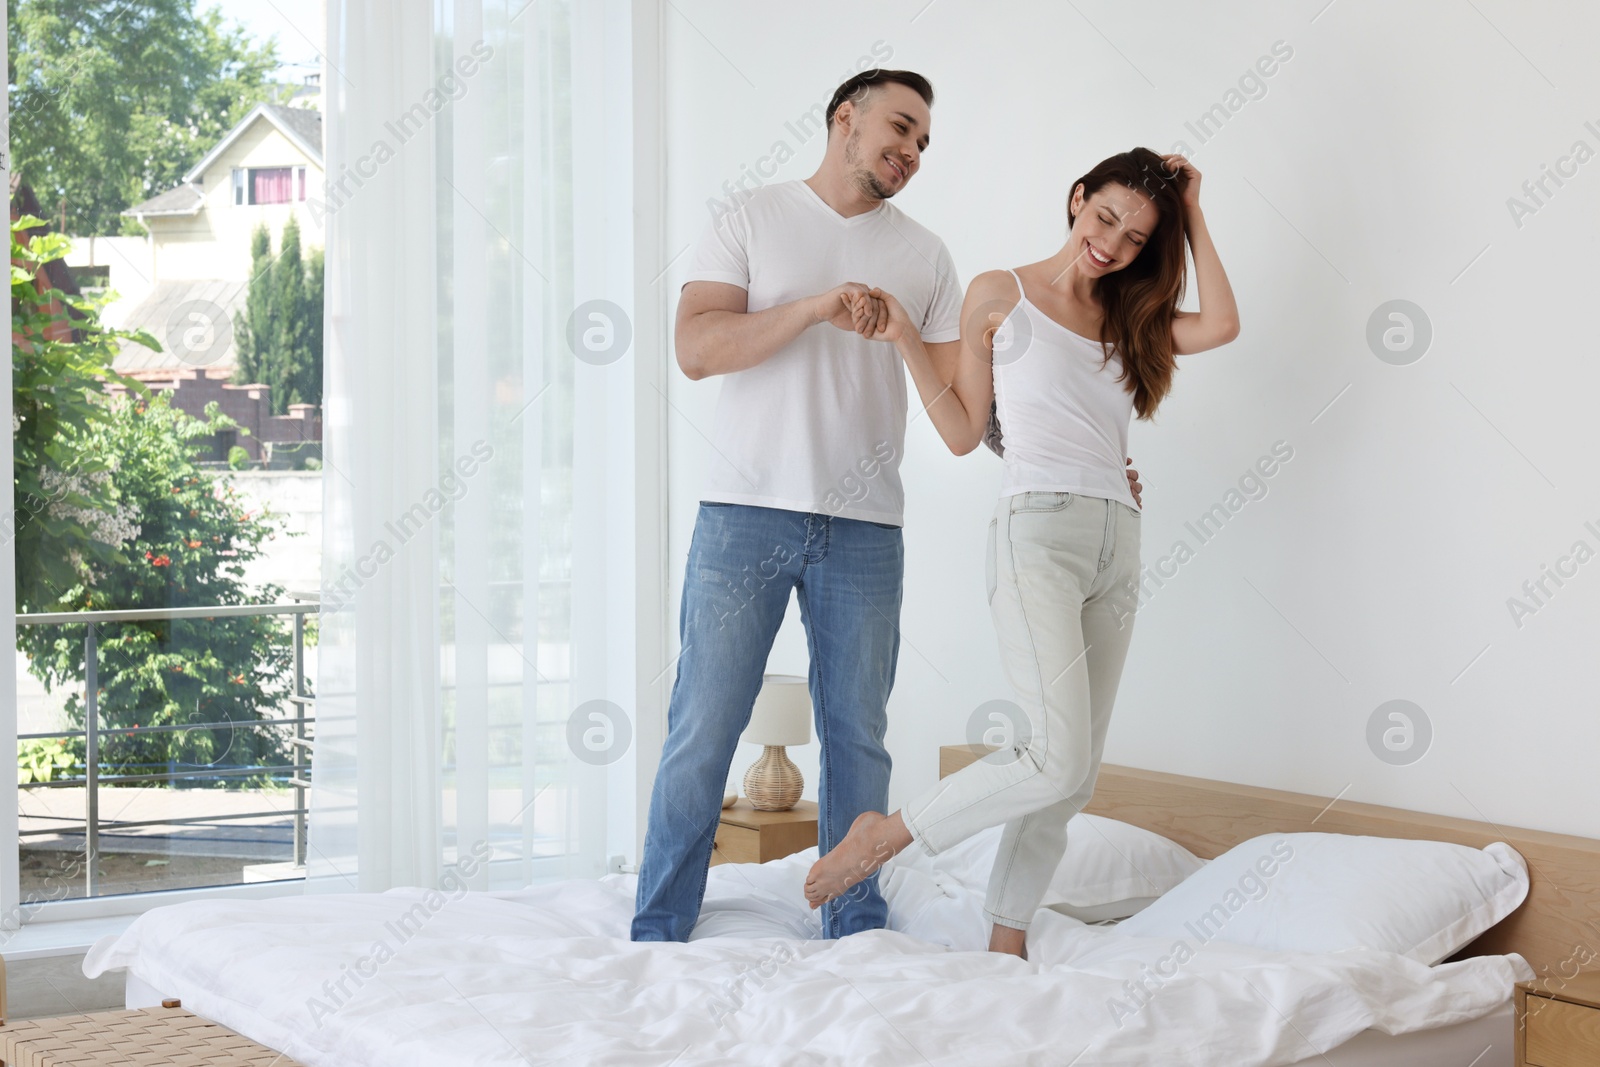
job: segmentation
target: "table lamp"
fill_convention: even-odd
[[[784,746],[809,744],[812,709],[807,680],[803,677],[767,674],[757,696],[749,723],[741,736],[742,741],[764,746],[764,754],[746,771],[743,790],[755,809],[763,811],[784,811],[792,809],[800,798],[803,786],[802,772],[787,756]]]

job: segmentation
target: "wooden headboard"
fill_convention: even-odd
[[[1496,841],[1506,842],[1528,861],[1530,893],[1521,907],[1452,958],[1515,952],[1524,957],[1540,978],[1566,977],[1600,960],[1600,840],[1430,814],[1213,780],[1104,764],[1086,812],[1141,826],[1175,841],[1207,860],[1244,841],[1270,832],[1322,832],[1446,841],[1479,848]],[[960,745],[940,748],[940,778],[979,760],[989,750]]]

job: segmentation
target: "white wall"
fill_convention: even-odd
[[[267,508],[282,522],[282,527],[262,544],[263,554],[244,566],[244,580],[254,588],[272,582],[291,592],[319,589],[321,577],[322,516],[322,475],[320,471],[220,471],[215,477],[236,489],[242,508],[257,514]]]
[[[1600,13],[1588,5],[1273,3],[1015,3],[985,7],[959,0],[809,4],[789,17],[725,0],[676,0],[666,11],[668,255],[680,253],[705,225],[706,199],[783,146],[796,155],[771,180],[805,178],[822,156],[820,137],[802,143],[785,124],[827,96],[858,61],[922,71],[937,87],[932,146],[900,206],[946,238],[965,281],[981,270],[1039,260],[1060,246],[1068,183],[1106,155],[1140,144],[1168,152],[1181,140],[1204,175],[1202,204],[1239,299],[1243,335],[1226,349],[1181,359],[1176,389],[1153,424],[1135,424],[1131,452],[1145,476],[1144,564],[1154,566],[1205,512],[1280,440],[1294,451],[1290,459],[1142,607],[1108,742],[1106,761],[1600,837],[1592,765],[1600,744],[1595,636],[1600,617],[1600,507],[1592,401],[1600,382],[1590,315],[1600,217],[1600,160],[1586,162],[1517,224],[1507,200],[1581,142],[1600,151],[1600,84],[1586,46],[1600,31]],[[936,747],[963,741],[970,712],[1006,692],[983,595],[983,536],[998,484],[999,461],[987,451],[952,458],[923,418],[907,437],[907,572],[899,678],[890,708],[895,805],[936,780]],[[669,435],[674,618],[719,383],[672,375]],[[1369,316],[1394,298],[1420,304],[1434,330],[1426,356],[1404,367],[1380,361],[1365,340]],[[1384,763],[1367,744],[1368,718],[1390,699],[1415,701],[1433,725],[1432,746],[1409,766]],[[1204,145],[1186,129],[1281,40],[1293,53]],[[1582,541],[1587,561],[1518,627],[1506,601]],[[804,674],[805,645],[793,607],[768,669]],[[687,265],[682,256],[662,276],[675,294]],[[815,745],[796,758],[815,787]],[[741,749],[733,780],[756,753]]]
[[[106,286],[118,294],[119,302],[125,309],[147,295],[151,287],[149,238],[142,236],[91,236],[71,237],[71,251],[64,257],[67,264],[74,267],[104,265],[110,267]]]

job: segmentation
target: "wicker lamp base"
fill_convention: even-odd
[[[803,787],[803,777],[800,770],[788,757],[784,746],[764,746],[764,753],[747,771],[743,782],[746,795],[755,809],[763,811],[786,811],[792,809],[800,798]]]

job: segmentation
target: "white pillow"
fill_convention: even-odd
[[[1325,952],[1361,947],[1397,953],[1430,966],[1448,957],[1515,910],[1526,897],[1529,885],[1526,862],[1505,843],[1493,843],[1481,850],[1444,842],[1319,833],[1267,834],[1244,842],[1206,864],[1202,870],[1115,929],[1131,936],[1180,938],[1192,944],[1217,939],[1271,950]]]
[[[1068,848],[1040,904],[1085,922],[1121,919],[1139,910],[1201,869],[1205,861],[1164,836],[1118,820],[1081,813],[1068,822]],[[974,835],[928,861],[918,848],[905,850],[901,859],[917,854],[936,872],[980,893],[986,891],[1003,828],[996,826]]]

